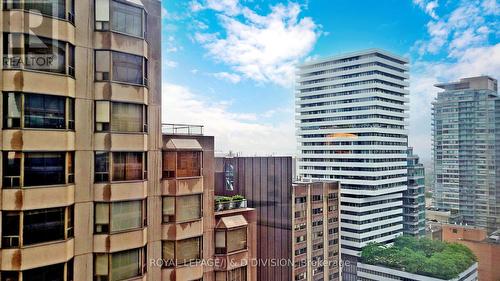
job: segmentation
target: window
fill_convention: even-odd
[[[197,237],[176,241],[163,241],[163,248],[162,250],[163,254],[163,258],[166,262],[165,266],[173,266],[185,264],[190,262],[197,261],[201,259],[202,246],[202,237]]]
[[[68,262],[25,270],[23,271],[0,271],[1,281],[16,281],[21,280],[21,274],[22,276],[22,280],[39,281],[73,281],[73,260],[69,260]],[[66,269],[66,275],[65,272],[65,267]]]
[[[46,72],[50,72],[64,74],[74,76],[70,69],[74,69],[74,46],[66,42],[38,36],[16,33],[4,33],[3,40],[3,65],[4,69],[16,69],[20,68]]]
[[[52,241],[63,240],[73,237],[73,206],[68,207],[63,207],[44,209],[31,210],[22,212],[8,211],[2,213],[2,247],[19,247]],[[19,238],[22,229],[23,236],[21,241]]]
[[[145,152],[95,152],[94,164],[95,168],[94,180],[96,183],[103,182],[109,182],[110,178],[112,182],[120,181],[130,181],[143,180],[147,179],[147,175],[146,156]]]
[[[234,166],[230,163],[226,163],[224,167],[224,185],[226,190],[229,191],[234,191]]]
[[[95,53],[95,81],[110,81],[141,85],[147,85],[147,67],[146,60],[144,57],[126,53],[114,51],[96,50]]]
[[[74,21],[74,1],[68,1],[68,8],[66,5],[66,0],[45,0],[41,1],[25,0],[3,0],[3,9],[6,10],[17,9],[21,9],[51,17],[55,17],[61,19],[66,19],[73,23]],[[68,14],[66,17],[66,13]]]
[[[95,203],[95,225],[94,227],[95,233],[111,233],[136,229],[146,226],[146,202],[142,201],[126,201],[107,203]]]
[[[96,30],[106,31],[111,29],[111,31],[117,32],[132,36],[144,38],[145,37],[146,17],[146,13],[142,7],[130,5],[123,2],[108,0],[96,0],[95,26]]]
[[[215,234],[215,238],[216,254],[225,254],[233,252],[247,249],[247,227],[242,227],[240,228],[224,230],[216,230]]]
[[[248,267],[244,266],[242,267],[236,268],[226,272],[227,271],[222,271],[216,272],[216,277],[215,281],[246,281],[247,279],[247,268]]]
[[[32,94],[24,93],[8,92],[3,94],[3,99],[4,121],[4,128],[31,128],[54,129],[74,129],[74,99],[72,98],[50,95]]]
[[[179,151],[175,152],[171,151],[163,151],[163,170],[162,174],[163,178],[171,178],[178,177],[176,178],[189,177],[196,177],[201,176],[202,160],[202,151]]]
[[[48,185],[56,185],[74,183],[74,159],[73,152],[14,152],[3,152],[3,188],[9,188],[28,187]],[[21,171],[23,171],[23,177],[21,177]]]
[[[174,197],[163,197],[163,223],[176,222],[180,222],[196,220],[202,218],[202,194],[191,195]]]
[[[96,101],[95,112],[96,110],[95,119],[95,131],[100,132],[105,131],[129,133],[133,132],[140,133],[147,132],[147,106],[140,104],[125,103],[105,101]]]
[[[94,259],[94,272],[95,280],[109,280],[114,281],[127,279],[143,275],[146,271],[147,264],[146,259],[147,255],[146,250],[142,248],[129,250],[108,254],[95,254]]]

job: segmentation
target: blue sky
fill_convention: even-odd
[[[216,151],[221,152],[233,151],[248,155],[294,155],[296,147],[294,131],[294,68],[297,63],[320,57],[370,48],[381,48],[410,58],[410,143],[425,162],[430,161],[431,127],[430,111],[432,101],[437,91],[433,84],[457,79],[461,77],[487,74],[498,79],[500,68],[499,19],[500,7],[496,0],[447,1],[443,0],[316,0],[284,1],[244,0],[163,0],[163,30],[162,34],[163,54],[163,121],[170,123],[193,123],[205,125],[205,133],[216,136]]]

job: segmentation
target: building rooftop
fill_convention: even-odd
[[[391,57],[398,60],[402,63],[405,64],[409,63],[408,58],[392,53],[382,49],[376,48],[370,48],[372,49],[358,50],[360,51],[349,52],[331,56],[326,57],[315,60],[308,61],[299,66],[299,68],[309,66],[320,63],[343,59],[351,57],[359,56],[377,53],[383,55]]]
[[[468,89],[472,90],[476,89],[477,90],[488,90],[497,91],[497,80],[489,76],[479,76],[473,77],[463,78],[456,82],[442,83],[435,84],[436,87],[446,90],[450,91],[457,90],[464,90]]]
[[[162,134],[171,135],[196,135],[198,136],[203,135],[203,131],[204,127],[203,125],[185,124],[179,124],[163,123],[162,126]]]
[[[455,278],[475,263],[477,259],[471,250],[465,246],[457,243],[448,243],[425,238],[417,239],[413,237],[405,236],[401,236],[396,238],[393,246],[385,246],[376,243],[372,243],[362,249],[361,258],[363,263],[382,266],[420,275],[446,280]]]

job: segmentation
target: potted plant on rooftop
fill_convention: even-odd
[[[221,197],[220,198],[220,203],[222,204],[223,210],[227,210],[231,209],[231,197],[223,196]]]
[[[215,210],[216,212],[221,211],[224,209],[224,205],[222,201],[222,197],[220,196],[216,196],[215,199]]]
[[[235,195],[231,198],[234,205],[234,208],[245,208],[246,206],[246,204],[245,197],[244,197],[241,195]]]

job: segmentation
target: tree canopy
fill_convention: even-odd
[[[408,236],[401,236],[396,238],[393,246],[385,246],[379,243],[371,243],[364,247],[361,254],[361,259],[363,263],[374,265],[378,265],[417,274],[446,280],[458,277],[460,273],[464,271],[472,265],[477,259],[471,250],[465,246],[457,243],[448,243],[424,238],[418,239]]]

